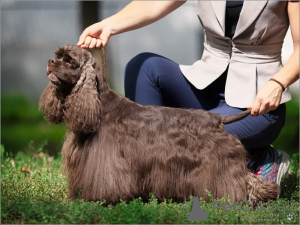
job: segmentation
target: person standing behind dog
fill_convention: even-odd
[[[202,1],[198,0],[198,15],[205,32],[204,50],[202,58],[191,66],[179,65],[164,57],[151,53],[142,53],[133,58],[126,66],[125,75],[125,96],[138,103],[148,105],[158,105],[172,107],[203,109],[223,115],[237,114],[247,108],[251,109],[251,115],[240,121],[224,126],[227,132],[239,138],[250,154],[248,166],[256,174],[264,179],[280,184],[282,176],[287,173],[290,162],[289,157],[285,152],[277,150],[270,145],[278,136],[285,122],[286,109],[284,104],[291,98],[287,87],[299,79],[299,2],[273,1]],[[146,26],[162,18],[185,3],[185,1],[133,1],[118,13],[86,28],[81,35],[77,44],[83,48],[98,48],[102,45],[106,46],[111,36]],[[286,65],[282,68],[281,57],[281,51],[283,40],[290,25],[294,46],[294,51]]]

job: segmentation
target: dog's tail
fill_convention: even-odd
[[[261,201],[266,202],[269,200],[274,200],[278,199],[280,191],[280,189],[279,185],[273,182],[268,181],[264,180],[256,175],[249,171],[246,176],[247,176],[246,180],[247,184],[247,188],[248,200],[256,202]]]
[[[250,114],[251,110],[252,109],[248,109],[240,113],[232,115],[226,116],[222,116],[222,123],[224,124],[228,124],[233,122],[238,121],[244,118]]]

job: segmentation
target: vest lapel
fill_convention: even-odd
[[[235,33],[233,37],[233,39],[247,29],[254,21],[259,15],[264,8],[268,0],[264,0],[266,1],[244,1],[242,9],[240,15],[237,25]]]
[[[216,17],[221,28],[223,32],[223,36],[225,36],[225,19],[226,5],[226,1],[210,1],[210,2],[212,6]]]

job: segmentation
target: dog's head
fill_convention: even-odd
[[[81,132],[88,133],[96,131],[100,123],[100,115],[101,105],[99,95],[101,90],[104,89],[105,80],[102,75],[100,67],[96,63],[90,52],[87,51],[76,46],[67,45],[58,49],[55,53],[55,59],[49,59],[47,69],[47,75],[50,80],[50,82],[43,93],[40,99],[40,108],[51,123],[56,123],[65,122],[69,130],[76,132]]]
[[[87,51],[81,48],[76,46],[67,45],[58,49],[55,53],[55,58],[49,59],[47,69],[47,75],[51,82],[59,87],[63,88],[74,87],[81,76],[81,74],[85,72],[86,67],[95,68],[95,63],[94,59],[91,54]]]

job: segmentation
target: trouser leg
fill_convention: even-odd
[[[125,71],[125,96],[137,103],[148,105],[156,105],[172,107],[187,108],[207,109],[216,107],[218,104],[217,93],[213,94],[205,90],[201,91],[190,85],[180,71],[179,65],[168,59],[152,53],[142,53],[133,58],[128,64]]]

